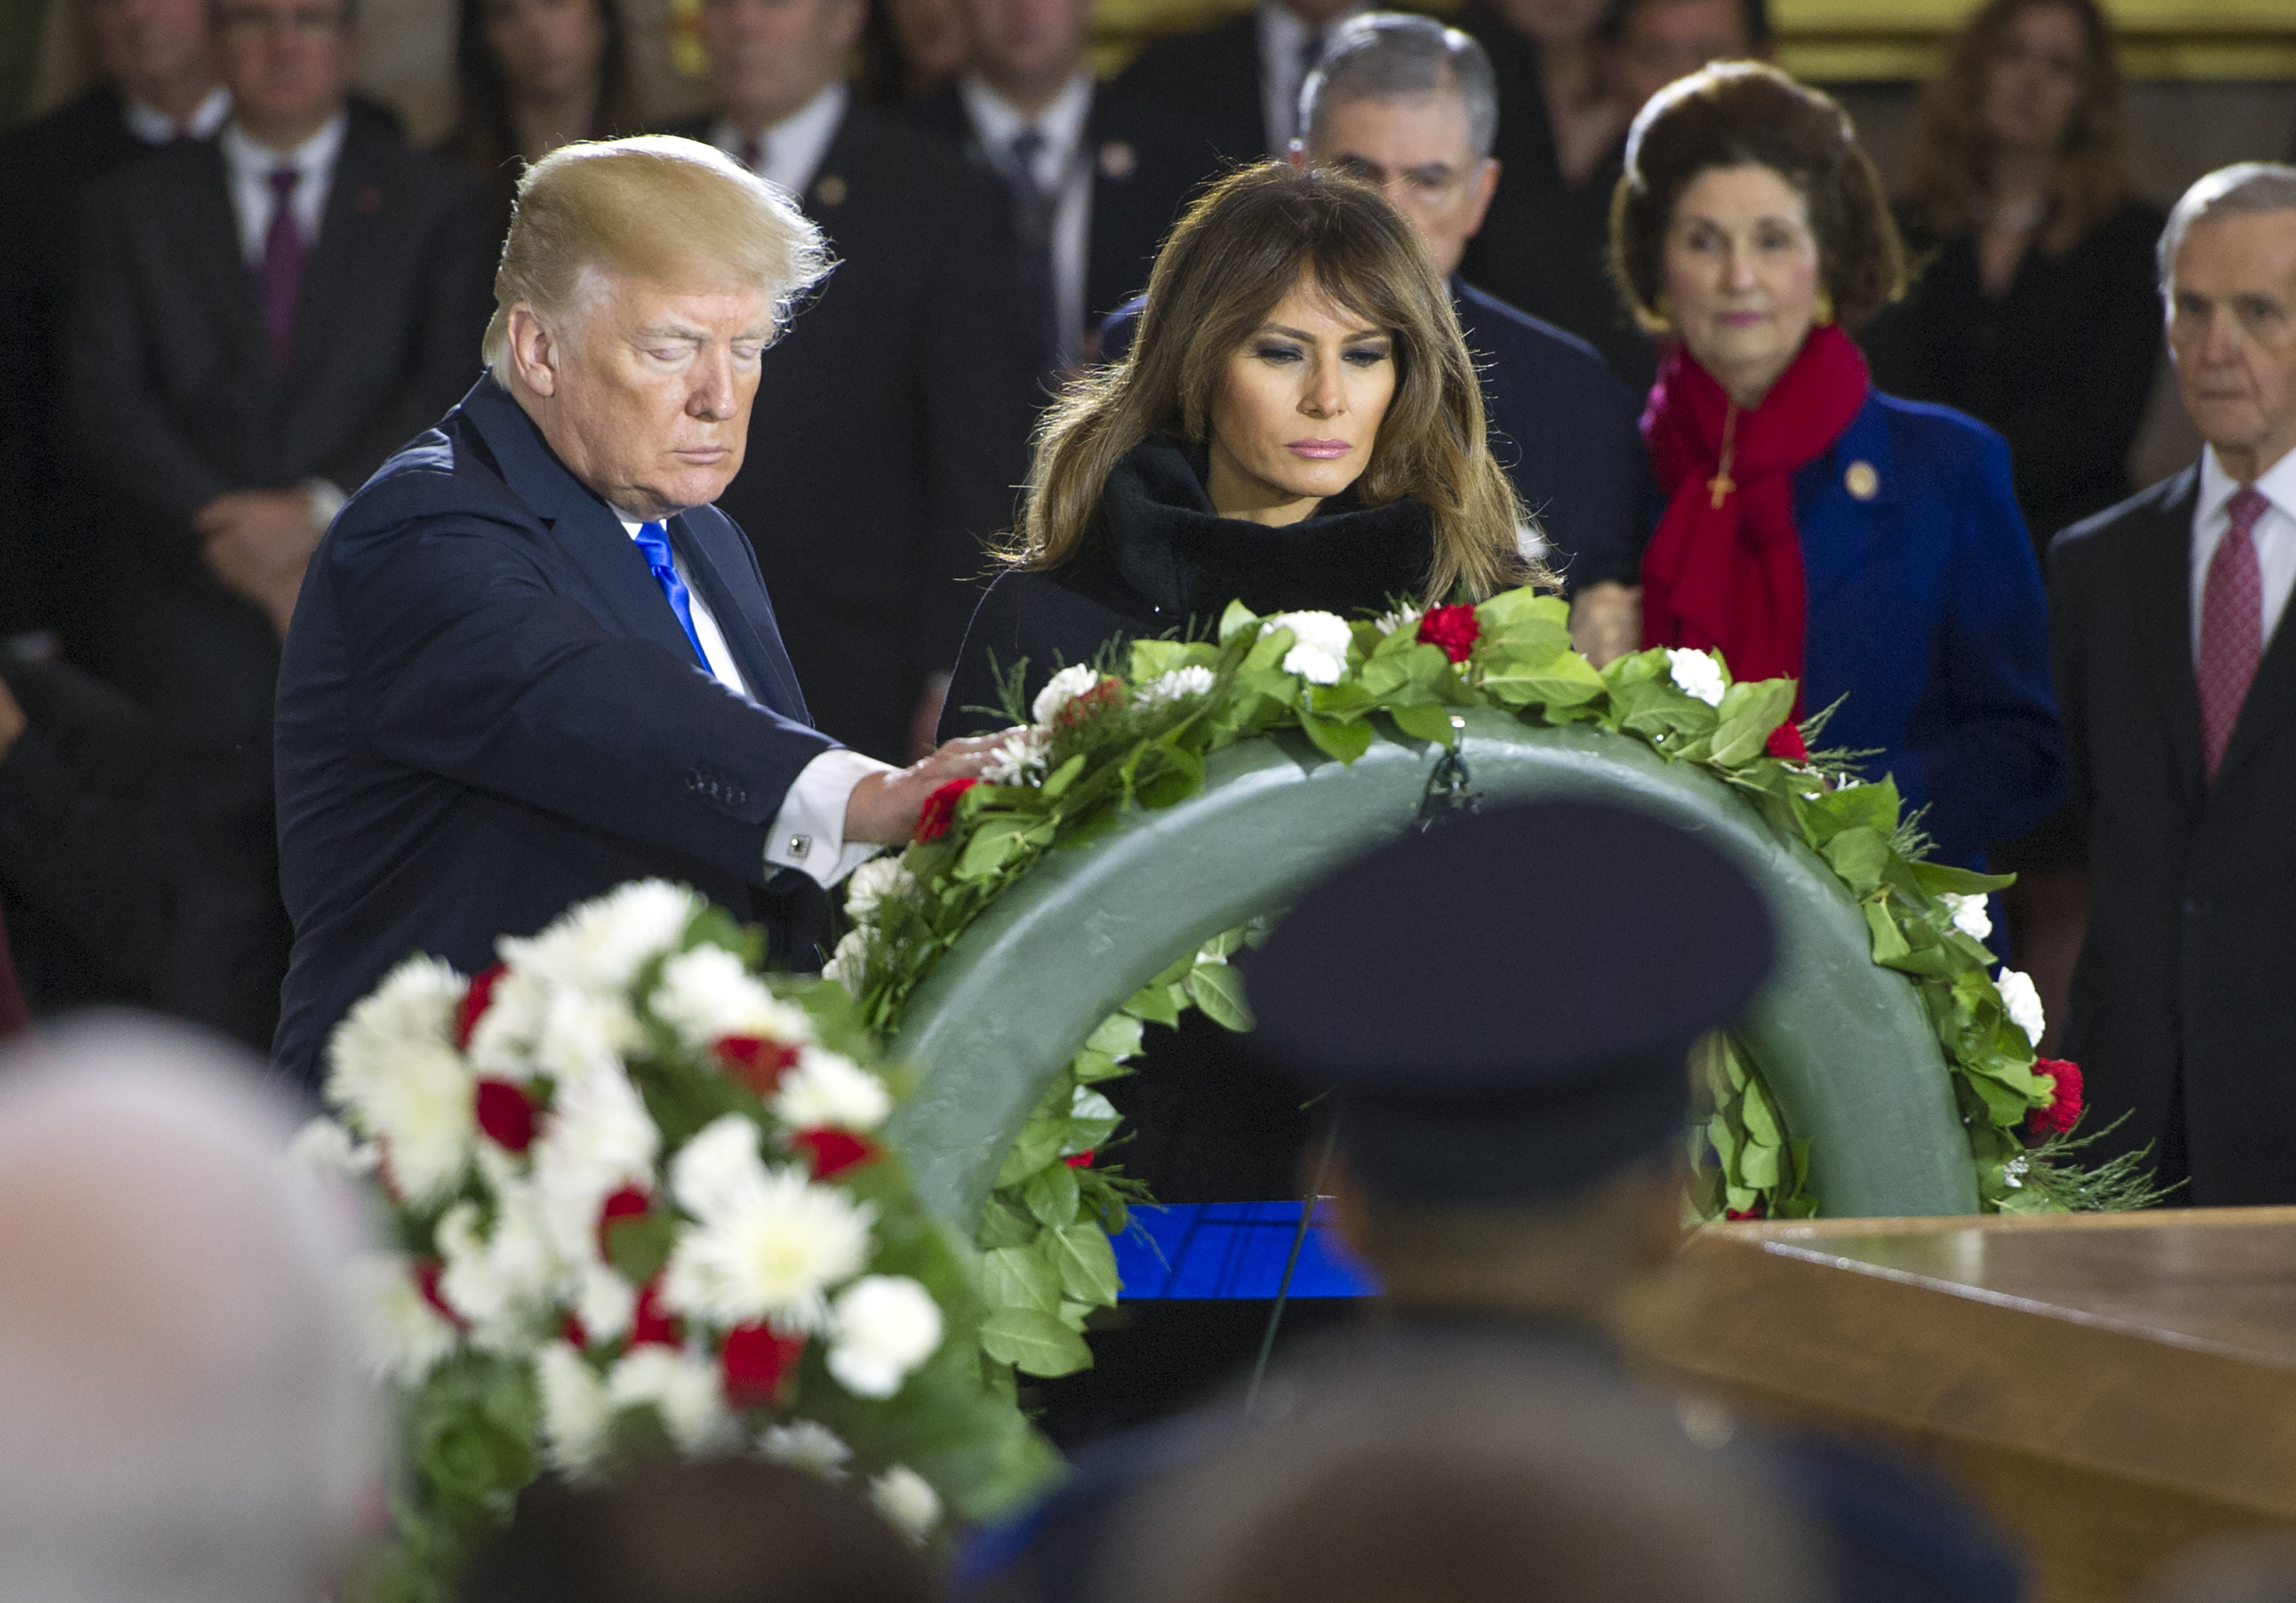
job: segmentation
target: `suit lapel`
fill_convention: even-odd
[[[2204,781],[2191,627],[2190,554],[2192,518],[2198,494],[2199,472],[2195,465],[2171,481],[2129,553],[2131,593],[2141,600],[2134,613],[2135,660],[2157,666],[2146,677],[2152,682],[2165,739],[2190,806],[2199,802]]]
[[[693,585],[709,608],[754,698],[776,711],[801,719],[806,717],[801,694],[781,656],[768,650],[755,625],[757,608],[746,593],[757,587],[750,585],[738,593],[686,513],[670,519],[668,528],[675,549],[685,565]]]
[[[359,302],[359,288],[368,270],[382,255],[372,248],[391,220],[383,216],[389,196],[378,180],[372,139],[354,114],[346,127],[316,241],[308,260],[299,294],[288,388],[291,396],[307,390],[324,372],[340,331]]]
[[[210,141],[196,152],[198,178],[183,194],[177,208],[183,224],[179,235],[185,248],[188,279],[210,284],[224,331],[237,354],[239,370],[268,383],[273,371],[267,341],[263,329],[258,282],[242,254],[237,216],[221,150]]]

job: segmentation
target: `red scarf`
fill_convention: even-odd
[[[1826,451],[1861,410],[1871,387],[1866,363],[1852,341],[1835,325],[1815,328],[1794,360],[1755,408],[1742,411],[1680,344],[1664,358],[1641,422],[1655,474],[1670,501],[1641,561],[1643,645],[1720,649],[1734,681],[1802,676],[1807,590],[1799,534],[1793,519],[1793,472]]]

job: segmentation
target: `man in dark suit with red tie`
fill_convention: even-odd
[[[481,194],[467,175],[406,145],[391,123],[346,99],[358,45],[348,0],[219,0],[213,15],[234,118],[213,142],[168,150],[106,180],[91,192],[66,356],[78,470],[102,498],[113,544],[111,674],[153,714],[183,781],[210,882],[185,911],[210,921],[212,1023],[259,1044],[270,1039],[287,936],[277,895],[269,735],[278,653],[308,555],[335,508],[408,437],[436,421],[478,372],[492,234]]]
[[[2296,1203],[2296,978],[2289,932],[2296,889],[2296,638],[2284,619],[2296,570],[2296,168],[2248,163],[2204,176],[2172,211],[2160,247],[2169,345],[2185,407],[2207,444],[2199,463],[2058,536],[2050,552],[2053,653],[2079,804],[2086,816],[2093,904],[2064,1037],[2099,1123],[2127,1114],[2112,1149],[2152,1149],[2163,1181],[2190,1180],[2185,1200],[2205,1206]]]
[[[274,1059],[290,1075],[316,1082],[332,1026],[395,963],[422,951],[472,973],[492,962],[497,936],[531,934],[573,904],[644,877],[679,880],[769,929],[782,960],[804,962],[821,894],[882,845],[906,843],[931,790],[980,767],[991,741],[964,742],[900,771],[840,747],[813,729],[749,539],[713,504],[744,463],[753,397],[791,305],[824,270],[821,236],[785,197],[710,148],[677,138],[564,147],[529,170],[504,253],[483,378],[436,429],[414,439],[343,508],[313,560],[279,675],[277,744],[283,881],[297,936]]]

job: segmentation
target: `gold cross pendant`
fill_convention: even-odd
[[[1719,511],[1728,495],[1737,487],[1730,476],[1734,453],[1734,432],[1738,409],[1734,402],[1726,403],[1726,419],[1716,475],[1707,481],[1711,495],[1710,509]]]
[[[1707,481],[1711,495],[1710,506],[1714,510],[1719,510],[1727,495],[1737,487],[1726,471],[1718,474]]]

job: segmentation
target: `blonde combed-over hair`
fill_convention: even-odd
[[[495,281],[496,307],[485,334],[483,356],[497,372],[509,364],[509,312],[522,301],[549,318],[575,309],[593,270],[693,290],[762,287],[772,295],[777,329],[834,265],[822,233],[787,196],[709,144],[679,137],[655,135],[568,144],[529,167],[519,182],[516,206]]]

